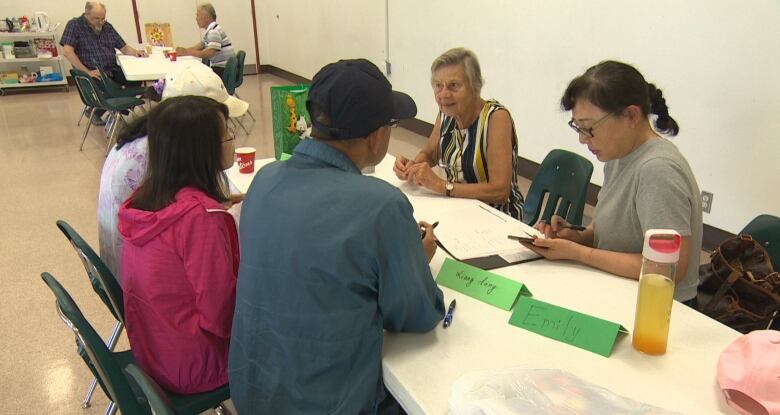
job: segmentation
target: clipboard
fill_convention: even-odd
[[[523,259],[515,261],[509,261],[497,254],[480,257],[464,259],[457,258],[438,240],[436,240],[437,245],[452,258],[459,261],[484,270],[490,270],[516,264],[524,263],[538,260],[543,258],[542,256],[538,256],[531,258]]]

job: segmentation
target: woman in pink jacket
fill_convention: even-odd
[[[224,209],[229,203],[227,182],[223,170],[233,165],[234,145],[226,127],[227,107],[209,98],[192,96],[167,99],[151,111],[148,120],[148,169],[143,183],[120,209],[118,227],[125,241],[122,254],[122,269],[126,328],[133,354],[141,367],[166,389],[174,393],[187,394],[210,391],[227,383],[227,360],[234,307],[239,254],[236,226],[232,216]]]

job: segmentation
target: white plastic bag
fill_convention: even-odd
[[[650,415],[671,415],[676,413],[629,399],[615,394],[606,389],[583,380],[576,376],[564,371],[551,369],[539,369],[521,366],[498,371],[476,373],[464,375],[453,384],[450,400],[450,415],[499,415],[512,414],[535,415],[592,415],[615,414]]]

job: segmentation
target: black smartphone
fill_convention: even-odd
[[[534,240],[534,238],[524,237],[513,235],[508,235],[507,238],[513,240],[515,240],[521,242],[530,243],[532,244]]]

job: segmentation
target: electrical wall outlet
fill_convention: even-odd
[[[705,213],[710,213],[713,201],[713,197],[714,197],[713,193],[706,191],[702,191],[701,195],[702,201],[702,211]]]

